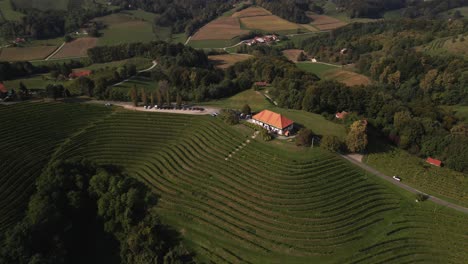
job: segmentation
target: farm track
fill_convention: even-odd
[[[212,260],[233,263],[254,261],[247,252],[263,255],[273,252],[307,259],[341,257],[342,262],[353,263],[418,263],[440,262],[444,258],[456,263],[468,256],[462,249],[468,245],[459,228],[467,229],[464,216],[455,216],[439,211],[435,215],[415,207],[410,210],[401,208],[401,198],[379,184],[366,180],[366,176],[357,168],[333,155],[319,151],[304,159],[293,159],[271,151],[271,148],[255,141],[245,145],[246,139],[228,129],[218,120],[208,117],[124,111],[116,113],[73,137],[56,155],[62,157],[84,156],[102,164],[117,164],[125,168],[127,172],[152,187],[161,197],[158,210],[162,212],[166,221],[200,238],[197,248]],[[449,243],[454,247],[450,256],[446,256],[447,252],[434,250],[435,246],[450,233]],[[353,255],[343,255],[342,249],[348,247],[356,248]],[[209,246],[202,237],[214,239],[218,242],[216,246]],[[455,226],[440,226],[438,218],[443,218]],[[369,239],[369,234],[380,232],[379,239]],[[232,157],[225,159],[232,152]]]

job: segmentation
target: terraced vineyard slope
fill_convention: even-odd
[[[261,142],[226,125],[214,118],[154,113],[120,111],[69,139],[56,155],[61,158],[83,156],[102,164],[112,164],[120,166],[150,186],[160,195],[159,210],[163,220],[177,229],[203,260],[218,263],[311,263],[463,263],[468,257],[467,246],[468,216],[428,203],[414,203],[414,197],[367,174],[336,156],[318,149],[294,151]]]
[[[88,126],[92,123],[108,115],[110,111],[98,106],[57,103],[23,103],[10,106],[0,105],[0,115],[2,119],[0,127],[1,142],[0,147],[0,234],[13,223],[21,218],[34,185],[35,178],[40,175],[42,169],[49,161],[56,148],[73,134]]]

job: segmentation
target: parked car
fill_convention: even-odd
[[[401,181],[401,178],[397,176],[393,176],[392,178],[397,181]]]

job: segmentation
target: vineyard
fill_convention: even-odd
[[[95,107],[84,105],[79,105],[48,103],[50,104],[42,103],[38,104],[20,104],[12,106],[0,106],[0,114],[2,118],[2,123],[0,127],[1,140],[0,151],[0,233],[20,218],[32,191],[35,178],[40,174],[42,168],[46,165],[57,146],[78,130],[108,113],[101,107]]]
[[[177,230],[202,260],[217,263],[286,263],[339,263],[461,263],[468,258],[467,246],[468,217],[427,202],[415,204],[413,196],[393,187],[362,171],[333,154],[316,149],[289,150],[251,138],[253,131],[233,128],[210,116],[193,116],[114,110],[112,114],[100,107],[65,104],[42,104],[25,104],[0,108],[0,113],[7,117],[0,130],[7,140],[2,146],[2,171],[7,173],[0,178],[2,210],[0,215],[4,216],[22,200],[21,195],[31,188],[32,181],[49,158],[65,158],[82,156],[102,164],[111,164],[119,166],[154,189],[160,197],[158,206],[162,219]],[[2,228],[10,222],[2,217]],[[11,205],[9,210],[4,210],[6,205]]]

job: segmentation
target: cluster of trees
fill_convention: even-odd
[[[111,0],[112,3],[126,9],[140,8],[146,11],[156,13],[157,15],[154,21],[156,26],[166,27],[170,27],[173,33],[181,33],[185,32],[187,35],[191,35],[202,26],[210,21],[215,19],[223,13],[232,8],[234,1],[226,0],[197,0],[187,1],[179,0],[175,1],[171,0]]]
[[[437,20],[421,20],[384,21],[362,24],[353,24],[344,28],[335,30],[331,33],[310,38],[303,42],[302,47],[311,55],[323,61],[338,62],[344,64],[355,63],[360,72],[371,77],[376,81],[386,86],[406,102],[415,99],[429,98],[435,102],[449,104],[466,102],[468,97],[467,92],[465,88],[468,82],[468,63],[466,59],[456,55],[431,56],[422,52],[417,52],[414,48],[423,44],[428,43],[436,38],[441,38],[461,34],[468,28],[468,21],[464,20],[441,21]],[[340,52],[345,48],[347,52]]]
[[[305,89],[297,89],[295,94],[286,94],[286,98],[295,98],[303,103],[299,106],[295,101],[275,99],[281,106],[304,110],[322,114],[327,117],[333,118],[333,113],[345,110],[354,112],[360,116],[365,117],[371,126],[382,134],[393,140],[395,144],[411,153],[422,157],[433,156],[442,159],[447,166],[458,171],[468,172],[468,149],[461,146],[466,146],[468,140],[467,135],[468,127],[451,112],[444,109],[428,99],[415,99],[409,102],[403,100],[386,86],[377,84],[368,86],[347,87],[343,84],[333,81],[322,81],[311,84]],[[358,133],[360,127],[355,128],[356,133],[348,135],[346,144],[351,151],[362,151],[364,147],[356,147],[351,144],[351,140],[363,143],[358,146],[365,146],[367,141],[364,134]],[[351,125],[356,119],[357,115],[347,115]],[[275,94],[279,88],[274,85],[270,93]]]
[[[317,11],[317,6],[311,1],[305,0],[301,1],[293,0],[255,0],[254,3],[265,8],[274,14],[287,20],[292,21],[298,23],[306,24],[312,21],[306,14],[307,11],[312,10]]]
[[[21,62],[0,62],[0,81],[12,80],[36,74],[40,74],[50,72],[53,78],[57,78],[61,75],[66,77],[71,73],[73,68],[77,68],[84,67],[86,64],[80,61],[76,61],[72,60],[72,61],[60,63],[53,63],[45,65],[36,66],[27,61]]]
[[[88,21],[93,18],[106,15],[111,13],[105,7],[97,6],[96,8],[90,9],[80,9],[80,8],[67,11],[63,10],[52,10],[42,11],[34,9],[17,9],[26,15],[19,21],[5,21],[4,23],[0,23],[0,36],[6,39],[13,39],[16,37],[28,36],[35,39],[45,39],[63,36],[67,33],[73,32],[79,28]]]
[[[37,180],[35,193],[31,196],[25,218],[5,233],[0,251],[0,263],[124,263],[194,263],[193,256],[180,242],[178,233],[161,223],[155,211],[157,196],[145,185],[122,173],[116,168],[108,166],[102,167],[81,159],[54,162]]]
[[[346,11],[351,18],[359,17],[378,18],[382,16],[385,11],[401,9],[401,14],[405,17],[413,18],[422,17],[432,19],[438,14],[453,8],[464,6],[468,5],[468,0],[451,0],[429,1],[418,0],[414,1],[396,0],[383,0],[379,1],[369,0],[334,0],[333,2],[337,5],[339,9]]]

